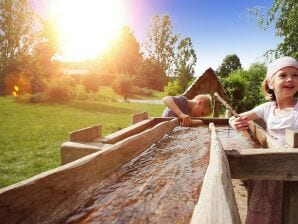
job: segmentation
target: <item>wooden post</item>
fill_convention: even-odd
[[[298,181],[285,181],[283,185],[283,204],[282,219],[282,223],[298,223]],[[254,133],[258,140],[262,145],[263,147],[274,148],[283,148],[283,146],[269,135],[259,126],[254,123],[249,124],[250,130]],[[285,138],[285,142],[286,142],[285,146],[297,147],[297,133],[290,130],[286,130]],[[290,158],[284,163],[291,163],[294,158]],[[272,164],[273,167],[277,164]]]
[[[102,126],[100,125],[96,125],[94,126],[85,128],[75,131],[74,131],[69,134],[70,140],[70,141],[75,142],[88,142],[93,141],[93,140],[102,136]]]
[[[283,200],[283,223],[297,223],[298,221],[298,182],[286,181],[285,183],[284,181]],[[293,147],[298,148],[298,133],[297,133],[292,130],[287,129],[286,131],[285,138],[286,145]]]
[[[148,119],[148,113],[146,112],[140,112],[142,113],[133,114],[132,117],[132,124],[134,124],[144,120]]]
[[[204,178],[200,194],[199,200],[195,207],[191,220],[191,224],[195,224],[199,223],[206,224],[220,223],[224,224],[229,223],[240,223],[240,219],[239,214],[237,209],[235,197],[232,185],[230,170],[228,161],[226,155],[217,135],[215,129],[214,124],[210,122],[211,135],[210,158],[209,164],[206,172]]]

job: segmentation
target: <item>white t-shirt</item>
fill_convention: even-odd
[[[281,144],[285,144],[285,130],[288,129],[295,130],[293,131],[298,132],[298,101],[296,104],[293,110],[281,115],[275,115],[273,110],[277,107],[275,102],[268,102],[258,106],[253,109],[253,113],[254,111],[260,119],[261,117],[266,122],[267,128],[268,133],[274,137],[278,139],[278,140]]]

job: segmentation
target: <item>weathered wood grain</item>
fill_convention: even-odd
[[[215,129],[214,125],[212,123],[210,124],[211,134],[210,159],[208,167],[204,177],[203,183],[200,194],[199,200],[195,207],[192,217],[191,222],[193,224],[201,223],[204,224],[209,224],[220,223],[224,224],[229,223],[240,223],[240,219],[236,204],[235,197],[232,185],[230,170],[228,161],[226,155],[217,135]]]
[[[236,150],[226,151],[227,158],[228,158],[231,171],[232,178],[239,179],[272,180],[277,180],[298,181],[298,149],[283,148],[275,149],[242,149]]]
[[[173,119],[168,121],[164,121],[155,125],[155,126],[135,135],[129,137],[118,142],[110,147],[94,153],[55,169],[43,173],[19,183],[7,187],[0,190],[0,223],[59,223],[65,217],[79,207],[83,205],[88,201],[88,197],[92,192],[96,183],[102,178],[108,175],[114,171],[158,140],[166,133],[171,131],[178,123],[177,119]]]
[[[89,127],[74,131],[69,134],[70,140],[70,141],[75,142],[87,142],[92,141],[97,138],[102,136],[102,126],[100,125],[94,125],[96,126]]]
[[[148,112],[140,112],[142,113],[133,114],[132,117],[132,124],[134,124],[144,120],[148,119]]]

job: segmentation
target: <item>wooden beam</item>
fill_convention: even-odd
[[[70,141],[75,142],[88,142],[93,141],[93,140],[102,136],[102,126],[100,125],[94,125],[96,126],[89,127],[74,131],[69,134]]]
[[[225,153],[217,135],[215,129],[214,124],[210,124],[211,135],[210,158],[209,164],[206,172],[204,178],[202,186],[198,203],[196,205],[192,216],[191,223],[194,224],[200,223],[204,224],[223,223],[221,224],[230,223],[240,223],[240,219],[236,204],[235,197],[232,185],[230,170],[228,161]]]
[[[285,141],[286,145],[290,146],[288,147],[298,148],[298,132],[292,131],[294,130],[286,129],[285,137]]]
[[[116,132],[97,140],[97,141],[108,144],[114,144],[122,140],[131,136],[139,133],[147,129],[151,128],[157,124],[164,121],[167,121],[175,119],[178,120],[175,118],[151,118],[139,122],[121,130]]]
[[[99,151],[75,161],[47,172],[42,173],[36,176],[5,188],[0,189],[0,223],[60,223],[66,217],[78,208],[88,202],[88,196],[93,192],[96,185],[102,178],[110,174],[164,136],[164,134],[169,132],[179,124],[176,118],[168,121],[164,121],[155,125],[155,126],[133,136],[128,137],[106,149]]]
[[[282,219],[282,223],[298,223],[298,184],[297,180],[296,179],[297,173],[296,171],[292,169],[297,169],[296,163],[292,162],[293,157],[288,157],[286,162],[284,163],[291,164],[295,167],[290,170],[295,172],[282,173],[282,178],[286,177],[291,180],[296,180],[294,181],[285,181],[283,189],[283,209],[282,213],[283,215]],[[255,133],[255,135],[260,143],[261,143],[263,147],[274,148],[283,148],[279,142],[271,137],[267,132],[254,122],[251,122],[249,125],[250,130]],[[296,142],[297,134],[292,132],[293,131],[286,130],[286,134],[285,139],[287,145],[290,145],[290,147],[297,147]],[[271,165],[279,168],[277,165],[272,163]]]
[[[133,114],[132,117],[132,124],[134,124],[144,120],[148,119],[148,112],[140,112],[142,113]]]
[[[282,148],[277,149],[249,149],[231,150],[226,150],[226,154],[230,164],[232,178],[239,179],[271,180],[277,180],[298,181],[298,149]]]

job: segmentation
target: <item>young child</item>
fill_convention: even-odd
[[[212,113],[212,99],[210,95],[208,94],[200,94],[196,96],[191,100],[189,100],[184,96],[167,96],[163,98],[164,103],[167,107],[164,111],[162,115],[164,117],[178,117],[181,126],[188,126],[197,124],[201,124],[203,122],[200,120],[192,120],[191,117],[197,117],[206,116]]]
[[[285,129],[291,129],[298,133],[298,103],[295,98],[298,91],[298,61],[290,57],[281,57],[268,66],[267,74],[263,84],[263,89],[268,99],[271,101],[260,105],[249,111],[242,113],[238,118],[232,117],[230,119],[230,124],[234,129],[239,131],[246,130],[250,120],[254,120],[261,117],[266,122],[267,132],[278,140],[281,144],[285,143]],[[246,223],[282,223],[282,205],[283,183],[282,181],[271,181],[263,180],[261,181],[250,181],[249,188],[251,195],[249,199]]]

